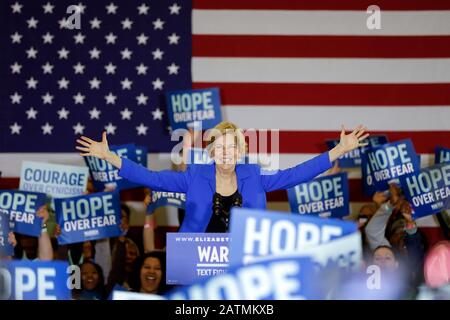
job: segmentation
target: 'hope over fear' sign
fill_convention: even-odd
[[[81,242],[119,236],[121,232],[120,228],[121,216],[119,196],[118,192],[105,192],[99,193],[65,199],[56,199],[55,204],[57,219],[62,232],[57,241],[62,244]]]

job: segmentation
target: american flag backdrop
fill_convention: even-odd
[[[390,141],[411,138],[425,165],[431,163],[435,145],[450,147],[450,1],[396,0],[349,0],[345,1],[325,0],[246,0],[234,1],[212,0],[179,0],[81,1],[85,11],[81,30],[62,30],[57,23],[70,1],[16,1],[22,9],[14,11],[15,0],[2,1],[1,25],[2,46],[1,149],[0,161],[2,173],[8,177],[17,177],[20,167],[21,152],[34,152],[29,158],[82,164],[82,160],[73,152],[74,138],[83,129],[85,134],[100,137],[100,131],[109,125],[110,139],[113,143],[132,142],[147,145],[152,153],[149,162],[152,168],[169,167],[167,153],[171,147],[161,95],[169,89],[219,87],[221,91],[223,117],[238,124],[242,128],[280,128],[280,162],[282,168],[292,166],[325,150],[325,139],[338,137],[341,123],[350,128],[362,123],[366,125],[372,134],[386,134]],[[352,205],[367,201],[362,194],[359,170],[349,172]],[[378,5],[381,10],[381,29],[370,30],[367,26],[369,5]],[[269,194],[269,200],[274,208],[287,208],[285,191]],[[62,46],[70,52],[67,59],[59,57]],[[66,88],[60,88],[61,77],[70,81]],[[45,103],[46,92],[54,96],[51,103]],[[65,120],[59,112],[63,108],[70,112]],[[124,88],[125,78],[133,82],[130,89]],[[53,13],[45,12],[47,3],[54,6]],[[36,88],[30,87],[30,76],[38,82]],[[49,32],[54,38],[50,44],[44,38]],[[99,58],[92,58],[94,48],[100,50]],[[122,112],[126,109],[133,113],[128,120]],[[117,7],[114,13],[107,11],[110,5]],[[142,34],[149,38],[145,44],[144,38],[137,39]],[[38,51],[34,59],[30,47]],[[157,50],[165,51],[159,60]],[[48,155],[47,151],[63,152]],[[101,82],[96,88],[94,78]]]

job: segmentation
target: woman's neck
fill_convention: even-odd
[[[230,181],[234,179],[235,175],[235,173],[234,168],[227,169],[219,168],[221,167],[216,167],[216,178],[217,178],[223,181]]]

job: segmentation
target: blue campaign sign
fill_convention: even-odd
[[[196,122],[201,122],[202,128],[207,129],[212,128],[222,121],[220,106],[221,108],[219,89],[217,88],[208,88],[206,89],[186,90],[167,92],[166,95],[167,108],[170,124],[173,130],[181,128],[185,129]]]
[[[4,211],[0,209],[0,258],[6,256],[12,256],[14,253],[14,249],[8,240],[8,235],[10,231],[10,228],[9,213]]]
[[[322,217],[328,217],[341,218],[350,214],[349,209],[349,191],[347,173],[341,173],[317,178],[309,182],[298,185],[287,190],[291,211],[303,215],[316,215]]]
[[[173,206],[181,209],[185,208],[186,197],[186,193],[173,192],[153,191],[151,196],[152,202],[148,206],[146,212],[151,215],[158,207]]]
[[[321,299],[319,288],[320,279],[312,261],[308,258],[278,258],[272,261],[260,262],[243,266],[239,265],[230,268],[227,273],[205,279],[196,284],[178,289],[168,293],[165,297],[175,300],[284,300]]]
[[[375,147],[379,146],[388,142],[387,136],[383,135],[373,135],[375,136],[370,136],[362,142],[367,142],[369,146],[355,149],[345,154],[338,159],[339,167],[344,168],[350,168],[357,167],[361,165],[361,154],[365,152],[367,148]],[[329,150],[333,148],[339,143],[339,139],[331,139],[325,141]]]
[[[50,261],[44,262],[40,261],[13,260],[0,263],[0,275],[3,285],[0,294],[0,300],[71,300],[71,291],[69,287],[68,280],[70,270],[67,262],[59,261]]]
[[[0,211],[9,214],[10,220],[14,227],[13,228],[14,232],[31,236],[40,236],[42,228],[42,218],[37,217],[36,213],[40,207],[46,204],[47,194],[41,193],[12,190],[0,190]]]
[[[65,244],[74,243],[120,236],[122,232],[120,228],[121,216],[119,191],[109,192],[95,193],[87,195],[65,199],[55,199],[55,208],[57,221],[61,228],[61,234],[58,238],[58,244]]]
[[[95,157],[88,156],[84,158],[87,166],[88,166],[94,186],[97,191],[103,191],[108,186],[112,186],[119,190],[130,189],[139,187],[139,185],[129,182],[118,175],[119,170],[104,160],[99,159]],[[110,151],[121,157],[127,158],[135,162],[138,162],[137,151],[135,144],[124,144],[126,145],[110,146]]]
[[[202,279],[222,274],[228,270],[229,254],[228,244],[230,241],[229,235],[225,233],[167,233],[167,276],[166,283],[172,285],[189,285],[197,282]]]
[[[446,162],[450,162],[450,148],[446,148],[438,146],[438,147],[435,148],[435,164],[445,163]]]
[[[44,193],[53,198],[60,198],[76,196],[82,194],[86,191],[89,172],[87,167],[63,165],[28,161],[24,161],[21,168],[20,185],[19,190]]]
[[[230,235],[233,240],[230,244],[230,265],[235,265],[243,263],[247,263],[259,257],[281,254],[285,254],[297,252],[309,247],[319,245],[355,232],[358,230],[357,223],[335,219],[327,219],[311,216],[302,216],[295,214],[288,214],[285,212],[279,212],[256,209],[238,208],[232,208]]]
[[[389,189],[389,183],[398,183],[400,176],[408,174],[420,169],[420,163],[419,158],[410,139],[409,139],[388,143],[378,147],[371,148],[366,152],[367,156],[367,160],[373,180],[374,188],[378,191],[383,191]]]
[[[136,162],[140,164],[145,167],[147,167],[148,159],[148,148],[145,146],[136,146]]]
[[[371,196],[377,191],[375,187],[374,181],[374,177],[371,171],[368,161],[367,152],[361,154],[361,177],[363,192],[366,196]]]
[[[430,167],[424,168],[411,174],[400,177],[400,183],[403,191],[414,212],[413,217],[415,219],[429,215],[431,215],[450,208],[450,163],[442,163]]]

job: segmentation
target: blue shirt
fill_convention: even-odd
[[[212,213],[212,204],[213,196],[216,190],[215,171],[215,164],[191,164],[185,172],[177,172],[172,170],[152,171],[126,158],[122,158],[122,165],[119,171],[120,176],[131,181],[148,187],[153,190],[186,193],[185,218],[179,232],[204,232],[210,220]],[[289,169],[273,171],[263,171],[259,165],[253,164],[236,164],[236,171],[238,190],[243,200],[242,207],[266,209],[266,192],[282,189],[287,189],[311,180],[321,173],[332,167],[327,151],[307,161]]]

